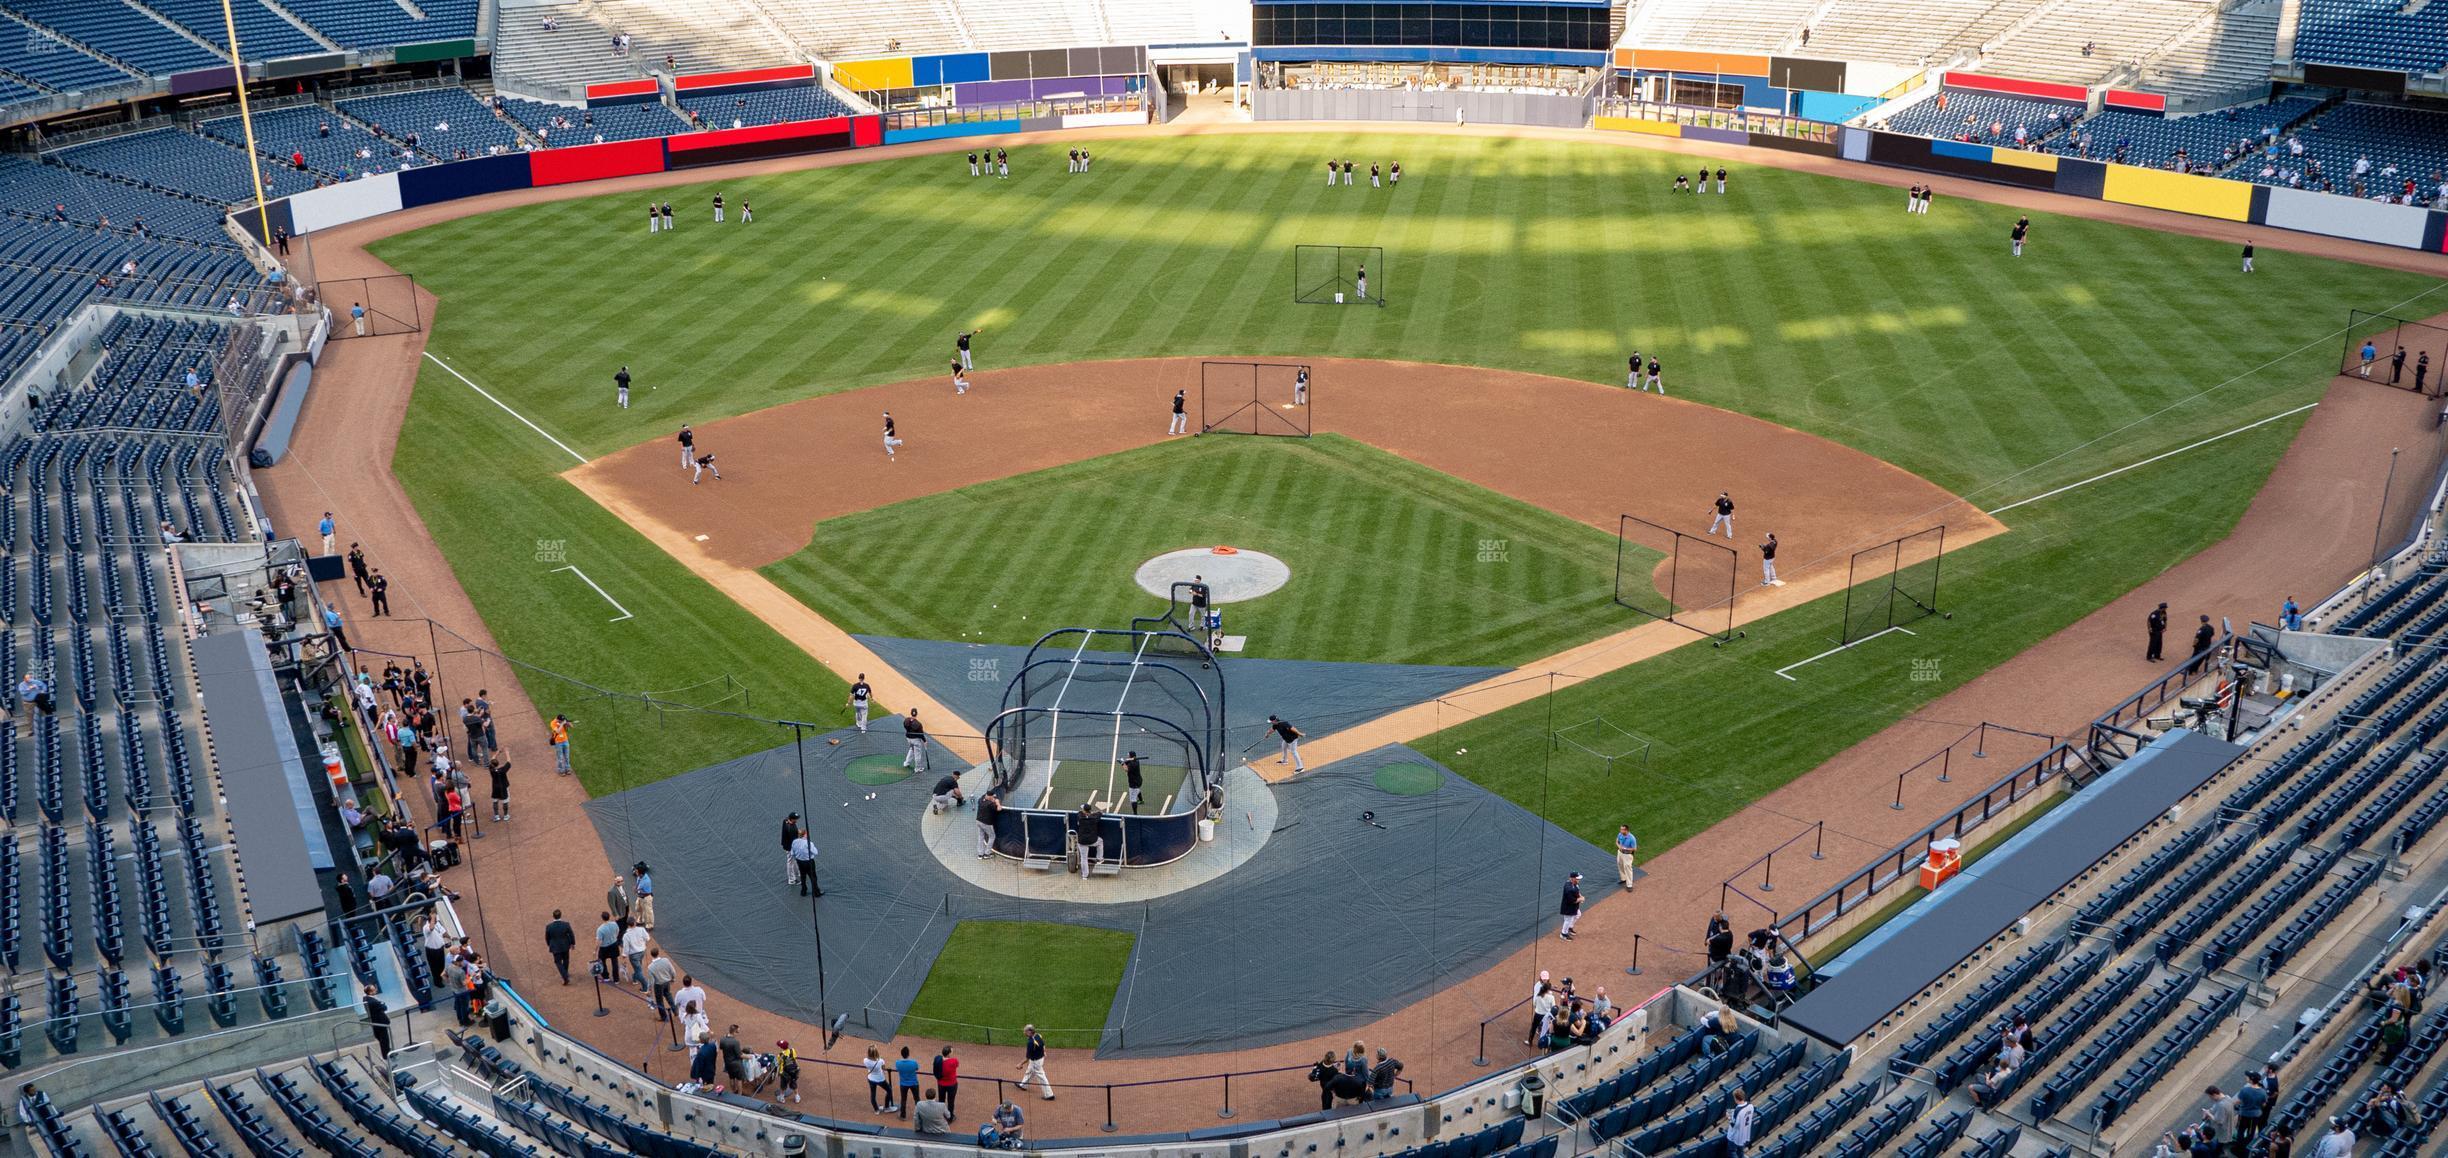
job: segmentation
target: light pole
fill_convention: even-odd
[[[777,721],[792,730],[794,754],[802,799],[801,818],[801,838],[809,840],[813,848],[811,821],[814,814],[810,806],[804,748],[804,733],[817,725],[793,720]],[[826,1023],[827,1001],[821,925],[820,890],[811,888],[811,922],[815,948],[816,974],[819,991],[819,1008],[816,1022],[820,1027]],[[812,860],[806,868],[813,875]]]

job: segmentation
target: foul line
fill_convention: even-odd
[[[633,613],[629,612],[575,565],[556,568],[555,572],[568,571],[576,574],[610,604],[623,614],[607,622],[618,622],[633,618]]]
[[[1789,672],[1794,669],[1867,643],[1891,632],[1898,632],[1909,635],[1918,635],[1903,626],[1891,626],[1873,634],[1836,647],[1776,670],[1773,674],[1791,681],[1799,682]]]
[[[2081,480],[1986,512],[1991,517],[2139,468],[2316,408],[2319,403],[2309,403],[2182,447]]]
[[[589,460],[504,403],[428,350],[423,355],[482,396],[560,449],[569,454],[581,464],[587,464]]]

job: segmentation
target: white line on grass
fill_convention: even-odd
[[[1891,626],[1869,636],[1843,644],[1798,662],[1776,670],[1774,674],[1790,681],[1798,681],[1788,673],[1794,669],[1867,643],[1891,632],[1898,632],[1909,635],[1918,635],[1901,626]]]
[[[2319,403],[2310,403],[2154,456],[1991,510],[1986,513],[1993,517],[2022,506],[2055,496],[2222,440],[2315,408]]]
[[[555,569],[555,571],[567,571],[577,574],[579,578],[622,614],[607,622],[618,622],[633,618],[633,613],[629,612],[581,570],[573,565]]]
[[[510,407],[431,352],[426,350],[423,356],[429,359],[469,387],[563,451],[569,454],[581,464],[587,464],[589,460]]]

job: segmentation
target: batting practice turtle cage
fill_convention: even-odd
[[[993,782],[1005,805],[997,820],[992,851],[1032,867],[1057,868],[1082,853],[1072,825],[1081,806],[1094,803],[1103,813],[1090,848],[1092,872],[1164,865],[1188,855],[1197,846],[1199,824],[1222,804],[1225,691],[1222,669],[1199,639],[1170,628],[1103,629],[1071,627],[1048,633],[1031,646],[1019,671],[1007,682],[1000,711],[984,730]],[[1135,757],[1142,774],[1140,799],[1131,800],[1126,763]]]
[[[1302,363],[1206,360],[1201,362],[1199,434],[1220,433],[1310,438],[1312,432],[1315,382],[1309,365]]]
[[[1373,304],[1381,307],[1387,304],[1388,279],[1384,251],[1382,247],[1302,244],[1295,247],[1294,276],[1294,301],[1301,304]]]
[[[1835,642],[1845,647],[1890,631],[1907,630],[1906,625],[1933,615],[1949,620],[1953,616],[1939,607],[1939,582],[1946,527],[1941,524],[1854,552],[1850,558],[1842,619]]]
[[[1711,638],[1715,647],[1747,635],[1733,624],[1740,561],[1738,549],[1711,537],[1697,536],[1630,514],[1620,515],[1614,582],[1614,602],[1644,615],[1680,626]]]

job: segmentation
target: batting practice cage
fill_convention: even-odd
[[[1951,614],[1940,610],[1938,592],[1945,528],[1942,524],[1855,552],[1850,559],[1842,623],[1835,642],[1841,646],[1859,642],[1933,615],[1951,619]]]
[[[2448,329],[2355,308],[2350,313],[2339,373],[2419,392],[2432,397],[2443,396],[2443,376],[2448,374]],[[2417,386],[2417,369],[2423,355],[2429,354],[2429,371]],[[2375,350],[2367,361],[2361,351],[2367,341]],[[2405,355],[2402,367],[2394,362],[2394,354],[2402,348]]]
[[[1296,304],[1363,304],[1386,305],[1388,283],[1383,248],[1370,246],[1296,245],[1294,267]]]
[[[1629,514],[1620,515],[1613,601],[1637,612],[1712,637],[1716,645],[1745,636],[1734,628],[1733,613],[1740,568],[1739,552],[1734,546],[1711,537],[1696,536]]]
[[[1038,868],[1074,863],[1086,852],[1093,872],[1166,864],[1189,854],[1197,843],[1198,823],[1221,805],[1225,759],[1225,691],[1221,668],[1199,641],[1176,630],[1071,628],[1041,636],[1005,689],[1001,709],[984,732],[995,785],[1004,799],[993,844],[994,852]],[[1102,812],[1096,841],[1083,851],[1076,827],[1078,810],[1092,804]],[[1128,761],[1136,758],[1143,786],[1135,809],[1129,794]]]
[[[315,286],[318,299],[331,311],[331,340],[421,332],[425,328],[412,276],[397,274],[322,281]],[[362,333],[354,311],[361,306],[364,311]]]
[[[1229,361],[1201,361],[1200,432],[1307,437],[1311,435],[1315,382],[1307,364]]]

